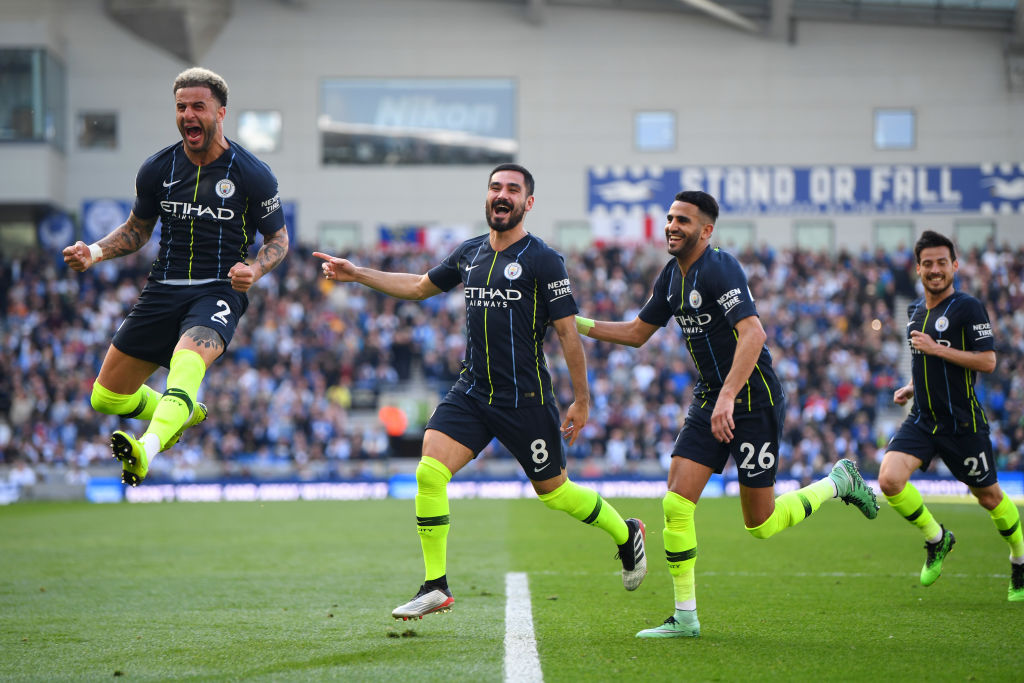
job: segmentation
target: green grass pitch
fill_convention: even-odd
[[[671,583],[664,562],[660,500],[612,500],[623,516],[639,516],[647,522],[650,574],[635,594],[623,591],[610,538],[532,500],[454,500],[448,574],[456,599],[453,611],[414,622],[394,622],[389,610],[412,596],[423,576],[411,501],[116,504],[20,504],[0,508],[0,681],[129,680],[263,681],[326,680],[503,681],[506,572],[528,572],[540,662],[545,681],[912,681],[1024,681],[1019,645],[1024,626],[1024,603],[1007,603],[1008,548],[978,505],[933,502],[930,507],[959,539],[939,582],[925,590],[916,578],[924,554],[919,533],[884,505],[876,521],[865,520],[851,507],[827,502],[809,521],[764,542],[745,533],[737,499],[707,499],[698,505],[697,591],[703,636],[696,640],[637,640],[634,632],[661,623],[672,611]]]

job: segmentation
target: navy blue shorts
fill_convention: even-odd
[[[778,468],[778,455],[785,408],[782,404],[749,412],[734,412],[733,419],[735,424],[732,441],[724,444],[715,439],[711,430],[711,413],[692,404],[689,410],[683,427],[676,440],[672,455],[685,458],[707,466],[717,473],[722,473],[729,457],[733,457],[737,467],[739,484],[752,488],[766,488],[774,485]]]
[[[997,483],[997,475],[990,436],[987,432],[954,435],[932,434],[929,429],[914,423],[913,418],[907,418],[887,446],[887,451],[895,451],[908,454],[922,461],[921,471],[927,470],[934,457],[938,455],[957,479],[970,487],[981,488]]]
[[[495,437],[513,454],[530,480],[543,481],[558,476],[566,465],[557,407],[551,404],[516,408],[489,405],[452,389],[440,403],[428,421],[426,428],[440,431],[470,449],[476,457]]]
[[[220,335],[226,347],[230,342],[238,323],[248,306],[247,294],[234,291],[228,282],[216,282],[197,285],[179,286],[148,282],[126,318],[115,333],[112,343],[117,349],[130,356],[168,367],[174,349],[183,333],[196,325],[212,329]]]

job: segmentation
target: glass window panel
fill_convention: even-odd
[[[589,221],[558,221],[555,225],[559,248],[563,251],[571,253],[577,253],[586,250],[593,244],[593,233]]]
[[[63,151],[66,141],[66,92],[64,66],[45,50],[29,48],[20,49],[0,49],[0,140],[50,142]]]
[[[644,111],[635,113],[634,120],[634,146],[639,151],[673,151],[676,146],[676,116],[674,112],[668,111]]]
[[[875,109],[875,115],[874,136],[876,149],[885,150],[906,150],[913,149],[915,145],[915,112],[910,109]]]
[[[752,221],[720,221],[716,223],[713,233],[713,239],[726,250],[735,254],[754,246],[754,239],[755,229]]]
[[[279,150],[283,125],[281,111],[267,111],[245,110],[238,115],[238,139],[242,146],[254,153],[275,152]]]
[[[915,241],[914,222],[909,220],[879,220],[874,223],[875,247],[887,253],[892,253],[901,251],[912,250]]]
[[[357,222],[351,221],[340,221],[336,222],[322,222],[319,227],[319,239],[318,243],[325,250],[336,253],[360,249],[363,245],[361,225]]]
[[[974,249],[983,250],[990,239],[995,240],[995,225],[992,220],[984,219],[963,219],[957,221],[955,225],[955,234],[954,241],[959,253],[966,253]]]
[[[805,251],[830,253],[834,253],[834,225],[829,221],[799,221],[794,224],[795,243],[797,248]]]
[[[77,117],[77,132],[78,146],[83,149],[115,149],[117,145],[117,112],[80,112]]]
[[[514,161],[518,150],[516,126],[517,88],[513,79],[327,79],[322,81],[319,121],[323,164],[409,165],[414,164],[493,164]]]

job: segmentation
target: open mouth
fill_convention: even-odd
[[[509,204],[502,202],[495,202],[492,206],[492,210],[495,216],[508,216],[511,212],[512,208]]]
[[[197,143],[201,141],[203,136],[203,129],[199,126],[187,126],[184,128],[186,140],[191,143]]]

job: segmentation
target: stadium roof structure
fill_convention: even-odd
[[[476,2],[499,2],[524,5],[527,20],[543,25],[546,8],[557,6],[601,7],[616,9],[678,12],[682,15],[697,13],[707,14],[739,30],[762,37],[796,43],[799,23],[803,21],[846,22],[885,25],[933,27],[992,31],[1003,41],[1008,90],[1024,93],[1024,0],[469,0]],[[303,0],[280,0],[292,4]]]
[[[895,25],[938,26],[954,28],[989,29],[1005,33],[1009,39],[1024,42],[1024,18],[1019,0],[471,0],[478,2],[500,2],[525,5],[528,18],[542,23],[545,7],[562,6],[604,7],[625,10],[677,11],[681,13],[704,12],[744,30],[762,32],[776,24],[788,25],[802,20],[821,21],[841,21]]]
[[[499,3],[523,6],[525,20],[543,26],[548,7],[569,6],[643,11],[678,12],[681,18],[697,13],[703,13],[751,35],[797,43],[799,23],[803,21],[826,21],[993,31],[1004,43],[1008,90],[1024,93],[1024,0],[464,0],[471,2]],[[110,17],[141,37],[169,51],[186,61],[193,62],[204,52],[230,18],[235,8],[234,0],[105,0],[105,10]],[[309,6],[308,0],[277,0],[283,5],[301,11]]]

